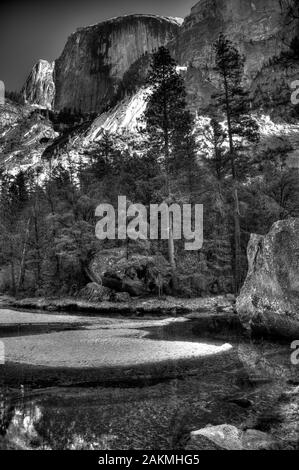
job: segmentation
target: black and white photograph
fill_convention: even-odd
[[[227,464],[239,455],[239,464],[279,451],[299,451],[299,1],[293,0],[10,0],[0,5],[0,451],[14,451],[10,455],[22,455],[21,462],[38,457],[42,463],[59,455],[78,455],[82,466],[132,468],[142,465],[201,466],[203,470],[217,457]]]

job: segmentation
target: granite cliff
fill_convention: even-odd
[[[22,93],[26,102],[31,104],[35,104],[45,108],[51,109],[53,107],[55,94],[54,71],[54,62],[50,63],[45,60],[39,60],[34,66],[23,88]]]
[[[130,133],[134,131],[146,105],[144,84],[152,51],[162,45],[167,45],[176,59],[185,80],[190,108],[201,116],[208,115],[211,96],[217,86],[217,80],[214,70],[213,45],[220,32],[224,32],[246,56],[245,78],[252,93],[252,104],[262,127],[261,133],[268,141],[274,134],[278,139],[284,134],[296,150],[298,143],[298,125],[295,107],[291,103],[290,83],[299,77],[299,69],[296,47],[291,47],[295,37],[299,38],[298,29],[298,20],[290,18],[287,5],[296,4],[295,0],[200,0],[181,24],[182,20],[151,15],[132,15],[114,18],[92,26],[81,28],[70,36],[60,57],[53,63],[41,60],[34,67],[23,89],[23,93],[27,103],[60,111],[66,108],[80,110],[86,113],[95,113],[99,116],[91,124],[83,145],[99,138],[102,129],[112,133]],[[297,152],[294,158],[297,163]]]
[[[285,97],[283,107],[290,101],[289,83],[299,75],[298,60],[290,53],[292,42],[299,32],[299,21],[288,16],[289,5],[296,4],[296,0],[200,0],[193,8],[182,24],[182,20],[151,15],[130,15],[111,19],[95,25],[79,29],[70,36],[61,55],[54,63],[50,64],[46,61],[40,61],[34,67],[26,83],[23,92],[27,102],[58,110],[65,108],[79,109],[86,113],[106,111],[126,95],[136,91],[143,82],[146,75],[150,52],[162,45],[167,45],[179,64],[185,68],[186,87],[189,97],[189,102],[192,109],[205,111],[210,102],[211,95],[217,86],[217,80],[214,71],[214,59],[213,44],[221,32],[231,39],[246,57],[245,79],[252,90],[253,101],[256,108],[274,109],[282,103],[275,103],[275,98],[282,90]],[[283,55],[284,65],[274,63],[280,60]]]
[[[80,109],[84,112],[98,112],[104,109],[115,96],[118,91],[125,74],[132,68],[134,64],[144,56],[160,46],[168,43],[178,31],[179,27],[177,20],[147,15],[130,15],[109,20],[96,25],[80,29],[70,36],[62,54],[55,64],[55,82],[56,86],[55,109],[62,109],[67,107]]]
[[[214,56],[213,45],[221,32],[227,36],[246,57],[245,70],[245,75],[248,85],[252,85],[262,71],[263,75],[267,74],[269,85],[263,87],[264,99],[269,100],[268,91],[274,79],[271,66],[271,61],[289,51],[292,41],[298,32],[298,20],[291,21],[288,14],[288,6],[297,2],[294,0],[200,0],[192,9],[190,15],[185,19],[177,38],[171,45],[172,52],[180,64],[188,67],[186,78],[187,89],[193,109],[203,109],[209,104],[211,95],[217,86],[217,82],[214,71]],[[295,71],[299,73],[298,62]],[[290,75],[294,76],[294,70]]]
[[[40,106],[60,110],[67,108],[80,110],[85,113],[101,112],[106,109],[109,104],[116,102],[118,96],[123,97],[126,87],[124,81],[138,84],[139,77],[143,75],[148,63],[148,54],[162,45],[165,45],[177,35],[182,20],[151,15],[129,15],[124,17],[114,18],[95,25],[79,29],[70,36],[61,55],[54,63],[50,64],[46,61],[40,60],[34,67],[27,80],[23,90],[23,94],[27,102]]]

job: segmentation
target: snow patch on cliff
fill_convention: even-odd
[[[292,149],[289,153],[287,163],[290,168],[299,169],[299,123],[293,124],[283,122],[279,123],[273,122],[269,116],[263,115],[258,120],[262,140],[272,147],[275,146],[277,147],[282,146],[286,143],[290,145]]]
[[[94,142],[100,138],[102,131],[116,134],[129,133],[136,133],[142,125],[142,116],[146,108],[147,98],[150,92],[150,88],[142,88],[134,95],[121,101],[115,108],[99,116],[94,122],[87,139]]]
[[[85,145],[95,141],[100,140],[103,131],[116,135],[137,134],[138,128],[143,127],[142,116],[146,108],[147,98],[150,92],[150,88],[142,88],[134,95],[125,99],[114,108],[99,116],[93,123],[85,141]],[[279,148],[285,145],[289,145],[294,149],[290,151],[288,164],[292,167],[299,168],[299,124],[294,124],[282,122],[279,123],[272,121],[270,116],[255,114],[255,118],[259,126],[261,140],[261,144],[265,147]],[[204,148],[209,153],[209,143],[205,137],[204,132],[205,127],[209,124],[210,119],[206,116],[201,116],[197,115],[195,118],[195,127],[194,131],[199,148],[199,156],[202,152]],[[222,124],[225,129],[224,120]]]
[[[271,117],[267,115],[261,115],[258,119],[261,134],[266,137],[267,136],[286,137],[298,144],[299,142],[299,124],[292,124],[284,122],[277,123],[271,120]]]
[[[133,19],[137,18],[144,19],[156,19],[169,22],[177,25],[180,26],[184,23],[184,19],[180,17],[175,17],[150,14],[127,14],[129,15],[124,15],[120,16],[112,17],[97,23],[83,27],[79,27],[71,34],[75,34],[79,32],[93,28],[94,28],[100,25],[105,24],[120,22],[127,19]]]

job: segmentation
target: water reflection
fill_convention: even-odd
[[[287,448],[295,448],[299,440],[298,426],[299,418],[299,388],[296,384],[297,370],[290,364],[288,347],[267,343],[241,343],[230,345],[231,354],[218,354],[213,357],[208,356],[199,364],[195,364],[182,375],[168,381],[149,386],[138,386],[127,388],[97,386],[80,388],[56,386],[41,390],[23,386],[17,389],[0,386],[0,447],[6,449],[50,449],[89,450],[164,449],[183,448],[191,430],[198,429],[209,424],[230,424],[262,430],[271,434]]]
[[[33,449],[38,450],[66,449],[69,450],[110,450],[114,440],[117,436],[109,433],[98,436],[88,430],[83,434],[77,433],[76,428],[78,423],[76,419],[67,421],[67,415],[59,412],[59,407],[55,410],[51,409],[51,417],[44,406],[37,405],[34,401],[21,405],[13,406],[9,405],[5,407],[4,402],[8,403],[7,396],[4,401],[2,391],[1,412],[1,432],[0,445],[1,449],[29,450]]]

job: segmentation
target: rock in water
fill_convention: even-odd
[[[31,104],[33,104],[49,109],[51,109],[54,103],[55,92],[54,75],[54,62],[50,63],[45,60],[39,60],[38,64],[35,64],[28,78],[22,91],[25,101]]]
[[[249,268],[246,280],[237,301],[237,310],[243,325],[248,331],[257,334],[286,337],[295,339],[299,338],[299,218],[277,221],[266,236],[252,235],[248,247],[248,256]]]

